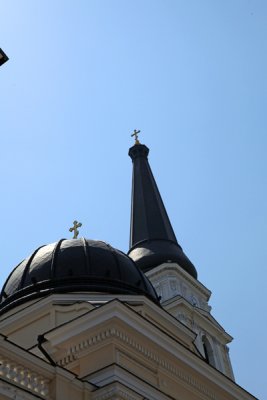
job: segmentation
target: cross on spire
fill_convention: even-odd
[[[131,137],[135,137],[135,144],[140,144],[139,140],[138,139],[138,135],[140,132],[140,130],[136,130],[136,128],[133,133],[132,135],[131,133]]]
[[[74,226],[70,228],[69,229],[70,232],[73,232],[73,239],[77,239],[77,238],[79,234],[78,228],[82,226],[82,223],[79,222],[75,220],[73,223]]]

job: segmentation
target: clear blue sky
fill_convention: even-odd
[[[72,1],[0,0],[0,45],[11,59],[0,68],[0,182],[2,190],[1,201],[1,285],[12,268],[40,245],[70,236],[68,229],[75,218],[82,222],[81,234],[89,238],[106,240],[114,246],[127,251],[129,236],[131,165],[127,152],[133,142],[129,135],[136,128],[142,131],[140,138],[150,149],[150,162],[179,242],[198,270],[200,281],[212,290],[213,315],[235,339],[230,346],[230,354],[237,383],[261,399],[267,398],[266,369],[266,323],[267,197],[266,189],[267,51],[267,2],[259,0],[88,0]]]

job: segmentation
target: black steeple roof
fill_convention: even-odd
[[[128,254],[144,272],[150,270],[158,265],[169,261],[176,262],[193,277],[197,279],[197,272],[194,266],[184,253],[176,238],[156,183],[151,170],[148,160],[149,149],[144,145],[137,143],[129,149],[129,155],[133,162],[132,195],[131,218],[130,243],[130,249]]]

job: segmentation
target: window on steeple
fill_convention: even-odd
[[[209,364],[215,367],[216,367],[215,362],[215,360],[212,346],[211,346],[210,342],[206,336],[204,334],[202,337],[202,343],[205,356],[206,359]]]

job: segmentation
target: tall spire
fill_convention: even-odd
[[[177,263],[193,277],[197,279],[197,273],[194,266],[184,253],[176,238],[160,194],[149,164],[148,159],[149,149],[144,145],[137,143],[129,149],[129,155],[133,162],[132,194],[131,217],[130,244],[130,249],[128,254],[137,264],[141,269],[145,272],[165,262],[171,261]]]

